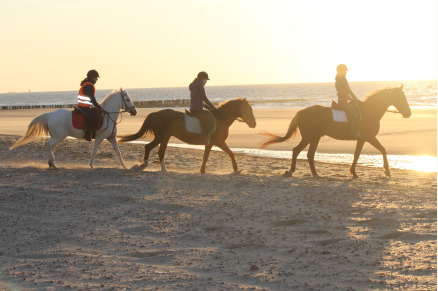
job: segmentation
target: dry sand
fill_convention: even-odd
[[[121,170],[109,143],[104,143],[98,152],[94,170],[87,167],[92,144],[72,139],[62,142],[56,152],[58,170],[48,170],[47,156],[42,143],[31,143],[11,152],[7,149],[17,140],[38,110],[28,110],[24,112],[1,111],[0,122],[0,137],[0,290],[234,290],[239,289],[260,290],[401,289],[436,290],[437,174],[392,169],[392,179],[385,178],[381,169],[358,167],[359,180],[349,178],[347,165],[316,163],[321,179],[311,178],[306,161],[299,161],[295,177],[287,178],[279,176],[291,164],[288,160],[236,155],[237,164],[246,171],[241,175],[230,175],[232,168],[228,157],[223,152],[212,152],[205,175],[197,174],[203,153],[195,150],[168,148],[166,161],[169,172],[160,174],[156,151],[152,151],[150,167],[142,172]],[[387,147],[407,154],[424,153],[436,154],[436,110],[429,115],[425,113],[416,116],[423,121],[412,118],[430,137],[415,135],[415,127],[405,118],[389,116],[382,122],[382,143]],[[266,110],[255,110],[259,130],[283,134],[291,118],[286,111],[276,112],[281,122],[275,121]],[[251,129],[237,123],[231,127],[230,147],[242,147],[259,142]],[[142,155],[142,145],[122,144],[120,148],[128,167],[138,162]],[[141,110],[139,118],[125,117],[120,125],[120,133],[131,133],[137,130],[148,110]],[[339,146],[355,147],[327,139],[327,144],[320,144],[324,151],[340,151]],[[290,149],[295,143],[290,141],[284,149]],[[409,137],[402,142],[398,140],[403,134]]]

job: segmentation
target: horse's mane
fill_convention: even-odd
[[[113,91],[106,96],[101,102],[103,104],[108,100],[106,99],[110,99],[108,98],[118,92],[120,92],[120,89],[113,89]]]
[[[218,104],[218,108],[222,108],[227,106],[228,105],[233,104],[237,102],[241,102],[247,100],[244,98],[237,98],[235,99],[229,100],[222,102]]]
[[[363,101],[369,101],[371,99],[378,98],[382,96],[383,95],[387,95],[388,93],[388,91],[391,91],[398,88],[384,88],[382,89],[378,89],[371,92],[365,96]]]

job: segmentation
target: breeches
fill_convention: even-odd
[[[97,113],[90,108],[88,107],[80,107],[81,112],[83,113],[86,118],[86,124],[88,128],[93,128],[97,126],[99,122],[99,117]]]
[[[204,110],[200,110],[200,111],[191,112],[192,115],[196,117],[200,120],[201,126],[204,132],[207,132],[211,130],[214,125],[214,118],[208,111]]]
[[[339,100],[338,103],[346,112],[350,122],[357,123],[359,119],[360,115],[358,108],[356,108],[355,104],[347,101]]]

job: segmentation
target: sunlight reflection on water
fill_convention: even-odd
[[[429,156],[390,155],[388,155],[388,161],[391,169],[392,168],[411,170],[426,172],[437,172],[438,166],[438,161],[437,157]],[[291,159],[291,151],[264,150],[240,148],[230,148],[234,153],[238,153],[259,156],[265,156],[273,158],[278,158]],[[315,161],[331,163],[351,164],[353,160],[353,154],[341,154],[315,153]],[[383,167],[383,160],[381,155],[372,155],[362,154],[359,159],[358,164],[364,166],[379,167]],[[181,148],[186,148],[203,150],[205,146],[197,145],[192,145],[171,143],[169,146]],[[302,151],[297,159],[307,159],[307,151]],[[213,147],[213,150],[221,151],[218,147]],[[146,142],[137,142],[141,144]]]

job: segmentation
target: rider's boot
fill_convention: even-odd
[[[89,128],[85,130],[85,132],[84,136],[83,136],[85,140],[89,141],[93,140],[91,138],[91,128],[90,130]]]
[[[209,134],[207,133],[202,133],[200,137],[200,144],[207,145],[210,143]]]
[[[355,138],[359,137],[360,135],[360,134],[357,128],[357,123],[356,121],[352,121],[350,122],[349,123],[349,131],[351,136]]]

